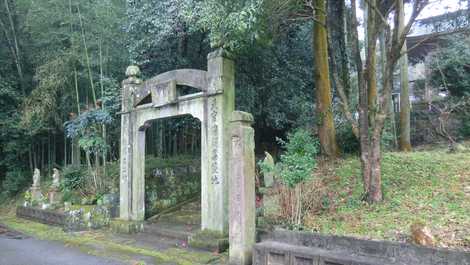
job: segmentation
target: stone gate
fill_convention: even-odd
[[[152,120],[185,115],[190,115],[200,120],[201,124],[201,224],[201,228],[220,232],[225,234],[228,232],[229,164],[230,147],[231,143],[230,124],[231,116],[234,109],[234,62],[228,58],[223,50],[218,50],[208,55],[208,70],[183,69],[163,73],[145,81],[139,80],[140,70],[135,66],[130,66],[126,71],[127,79],[123,81],[122,94],[120,184],[120,219],[128,221],[143,221],[145,214],[145,132]],[[188,86],[198,89],[197,93],[186,95],[179,95],[179,86]]]

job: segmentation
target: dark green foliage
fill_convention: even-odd
[[[13,172],[25,168],[26,166],[28,147],[28,138],[24,129],[19,125],[20,117],[18,114],[17,109],[21,101],[21,94],[18,88],[18,84],[3,74],[8,74],[8,72],[3,70],[0,65],[0,150],[0,185],[3,179],[10,184],[4,184],[8,186],[17,180],[11,179]],[[6,175],[5,172],[9,172],[7,177]],[[21,181],[17,183],[21,185]]]
[[[462,137],[466,138],[470,138],[470,110],[468,110],[465,112],[459,117],[461,122],[460,132],[459,132]]]
[[[178,68],[206,68],[206,58],[207,54],[210,50],[209,43],[206,36],[203,32],[199,31],[190,30],[186,17],[185,12],[191,9],[193,1],[181,0],[145,0],[128,2],[127,10],[130,22],[125,25],[128,39],[128,46],[132,62],[140,66],[144,76],[150,77],[153,75]]]
[[[353,154],[351,153],[358,154],[360,151],[360,145],[358,140],[353,134],[351,125],[349,123],[345,123],[343,124],[337,128],[337,136],[338,144],[341,148],[342,152],[346,154]]]
[[[275,142],[275,136],[283,137],[290,128],[313,124],[314,116],[314,90],[312,66],[313,62],[311,43],[312,37],[312,21],[306,21],[287,23],[281,27],[278,23],[287,10],[294,7],[287,6],[282,10],[276,9],[277,2],[265,1],[264,10],[259,10],[258,1],[219,1],[146,0],[130,3],[128,7],[130,21],[126,27],[129,38],[129,47],[132,60],[140,66],[146,78],[170,70],[181,68],[189,68],[206,69],[207,55],[211,50],[210,42],[214,46],[224,46],[231,49],[236,63],[236,105],[238,109],[252,113],[255,118],[255,128],[260,136],[256,142]],[[268,10],[277,10],[275,16],[269,16]],[[209,6],[215,6],[215,10],[208,10]],[[238,22],[241,29],[235,29]],[[229,24],[215,23],[222,21]],[[271,24],[264,23],[271,20]]]
[[[280,139],[278,139],[279,142],[285,150],[284,154],[281,155],[280,160],[273,169],[269,164],[261,163],[262,172],[273,172],[280,177],[283,183],[292,188],[298,184],[310,179],[312,173],[316,165],[316,157],[319,151],[318,140],[314,139],[309,131],[302,129],[298,129],[293,132],[288,134],[287,142]]]
[[[88,179],[89,177],[89,173],[86,167],[80,166],[75,166],[71,165],[64,168],[63,167],[62,174],[61,188],[63,195],[63,201],[70,202],[74,204],[82,204],[82,198],[90,193],[90,187]]]
[[[437,50],[432,56],[430,61],[431,71],[432,69],[431,81],[434,86],[439,87],[450,92],[450,95],[456,97],[470,96],[470,38],[463,35],[457,35],[450,38],[445,41],[445,46]]]
[[[310,42],[312,37],[310,22],[302,25],[293,25],[286,29],[285,35],[280,38],[271,45],[267,47],[256,45],[241,52],[237,60],[237,67],[236,104],[239,109],[250,112],[255,116],[255,129],[266,130],[278,130],[285,131],[295,127],[312,125],[314,121],[314,90],[312,65],[313,61]]]
[[[235,1],[205,0],[197,3],[193,12],[187,12],[187,19],[195,22],[191,25],[197,30],[203,29],[208,32],[211,47],[223,47],[231,51],[235,52],[249,47],[258,41],[265,33],[264,31],[267,26],[264,22],[263,1],[259,0],[241,0]]]
[[[18,194],[20,192],[26,189],[26,187],[30,184],[31,180],[31,174],[25,171],[17,170],[13,170],[15,171],[11,171],[7,172],[4,180],[2,183],[2,192],[8,196],[14,196]]]
[[[63,169],[62,174],[63,178],[62,183],[62,189],[65,190],[70,190],[70,191],[82,189],[86,184],[87,171],[86,168],[79,166],[68,166]]]
[[[88,111],[82,114],[75,119],[71,121],[65,122],[65,128],[67,137],[72,138],[79,137],[79,144],[81,148],[88,152],[92,154],[101,154],[107,151],[108,147],[105,140],[102,136],[100,131],[101,127],[99,126],[109,124],[114,120],[108,112],[101,109],[96,110]]]
[[[200,164],[200,160],[191,157],[183,156],[163,159],[149,156],[146,160],[145,187],[146,215],[150,216],[176,204],[194,197],[200,194],[201,185]]]

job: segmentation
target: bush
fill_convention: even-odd
[[[67,190],[71,191],[81,189],[85,187],[86,183],[87,173],[87,169],[81,166],[68,166],[63,169],[63,177],[62,186],[63,190]]]
[[[464,138],[469,138],[470,136],[470,115],[466,114],[468,115],[462,115],[460,121],[461,119],[461,124],[462,124],[459,131],[460,135]]]
[[[289,227],[294,228],[299,228],[301,223],[302,215],[302,184],[311,178],[313,171],[316,166],[316,157],[318,153],[319,147],[318,141],[312,137],[309,131],[302,129],[297,129],[292,133],[288,133],[287,142],[277,139],[285,150],[285,153],[281,155],[279,162],[273,166],[261,161],[260,166],[263,174],[270,173],[274,173],[288,187],[280,195],[279,202],[284,213],[283,215],[288,216]]]
[[[341,148],[342,152],[346,154],[355,154],[360,152],[360,144],[358,140],[355,136],[352,131],[352,127],[349,123],[348,121],[337,128],[337,136],[338,144]]]
[[[309,179],[316,164],[316,160],[315,158],[318,153],[318,141],[312,137],[312,135],[306,129],[297,129],[292,133],[288,133],[287,142],[280,139],[277,140],[285,150],[285,153],[281,155],[280,162],[276,164],[275,168],[269,168],[269,165],[262,164],[261,167],[263,171],[274,171],[280,178],[282,182],[292,188],[296,186],[296,185]]]
[[[20,192],[27,188],[31,181],[31,174],[25,171],[17,170],[13,171],[8,171],[5,176],[5,178],[2,184],[2,189],[4,194],[7,196],[11,197],[16,195]]]

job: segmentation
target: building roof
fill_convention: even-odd
[[[408,55],[410,63],[414,64],[420,61],[423,61],[427,54],[439,47],[447,40],[450,35],[465,33],[470,33],[470,9],[465,9],[440,15],[417,20],[415,23],[411,32],[408,36],[406,42],[409,50]]]

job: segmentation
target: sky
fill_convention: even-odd
[[[458,0],[430,0],[430,5],[426,6],[424,10],[422,10],[418,18],[419,19],[440,15],[450,12],[453,12],[458,10],[467,8],[468,1],[463,2]],[[358,4],[357,11],[358,19],[361,24],[361,30],[359,30],[359,38],[362,39],[364,38],[364,30],[362,26],[363,18],[364,15]],[[405,17],[406,21],[408,21],[412,11],[412,6],[408,4],[405,7]]]

